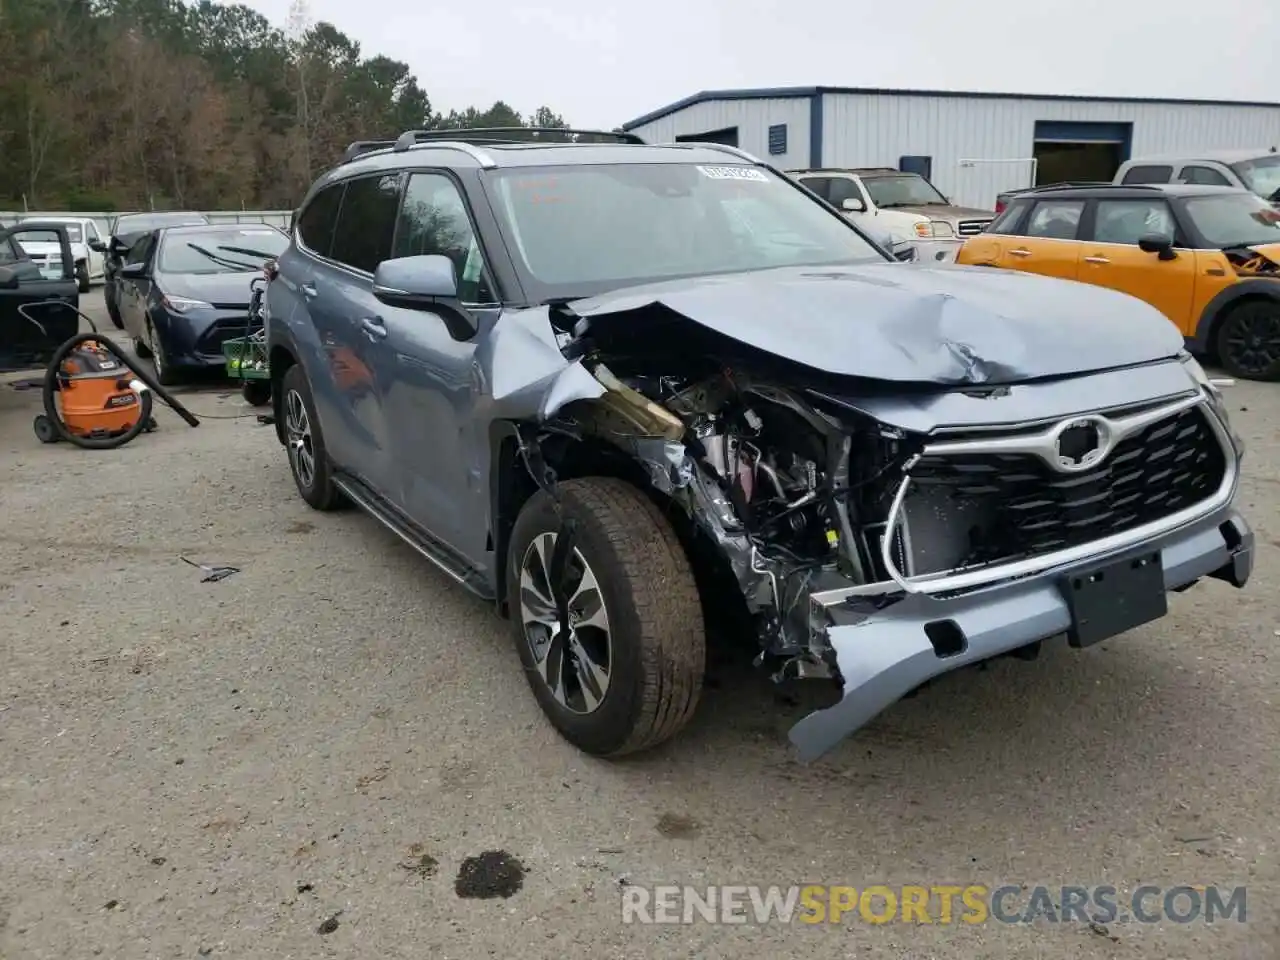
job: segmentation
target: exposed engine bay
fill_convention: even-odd
[[[826,623],[815,622],[809,598],[822,589],[887,582],[881,552],[886,517],[904,465],[919,448],[922,438],[911,440],[905,432],[816,397],[722,360],[683,361],[680,366],[701,368],[677,375],[653,375],[641,371],[655,363],[595,355],[583,358],[583,365],[608,391],[599,400],[574,403],[559,413],[557,428],[602,439],[624,451],[647,468],[651,484],[679,504],[705,536],[719,547],[737,580],[756,625],[761,654],[782,663],[777,676],[827,676],[834,665],[823,638]]]

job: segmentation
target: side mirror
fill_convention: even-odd
[[[1140,251],[1157,254],[1159,260],[1166,261],[1176,259],[1172,240],[1167,237],[1156,235],[1148,235],[1140,238],[1138,244]]]
[[[146,274],[146,265],[141,262],[136,262],[123,265],[119,271],[119,275],[126,278],[143,278]]]
[[[382,261],[375,270],[372,292],[378,300],[390,306],[436,313],[441,316],[454,340],[468,341],[478,330],[477,320],[459,301],[456,275],[453,262],[446,256],[434,254],[398,258]]]
[[[865,212],[867,208],[865,202],[859,198],[847,198],[841,202],[841,209],[848,212]]]
[[[95,238],[88,241],[88,245],[93,251],[101,253],[106,251],[107,247],[101,239]]]
[[[7,290],[14,290],[19,288],[19,278],[15,271],[7,267],[0,267],[0,289]]]

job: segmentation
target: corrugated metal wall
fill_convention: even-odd
[[[709,132],[735,126],[739,128],[739,147],[780,168],[801,168],[809,166],[810,134],[810,100],[806,97],[703,102],[636,128],[632,131],[651,143],[673,142],[678,136]],[[787,152],[781,155],[770,155],[768,151],[768,127],[779,124],[787,124]]]
[[[1280,144],[1280,108],[1069,101],[826,93],[823,103],[823,164],[827,166],[896,166],[902,155],[932,155],[933,182],[946,194],[960,203],[991,209],[998,192],[1029,184],[1029,163],[984,164],[962,169],[957,161],[968,158],[1021,160],[1032,156],[1036,121],[1133,122],[1132,156],[1192,148],[1254,148]]]

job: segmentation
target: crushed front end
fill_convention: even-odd
[[[595,436],[643,466],[650,484],[682,509],[727,562],[754,623],[761,664],[776,678],[833,678],[843,689],[839,701],[802,719],[789,734],[804,759],[816,758],[927,680],[983,659],[1036,648],[1041,640],[1065,634],[1074,646],[1086,646],[1164,614],[1167,594],[1210,576],[1243,586],[1252,568],[1253,534],[1232,507],[1243,453],[1217,391],[1189,356],[1108,372],[1000,386],[913,387],[864,380],[826,381],[745,353],[728,358],[696,344],[661,357],[583,338],[570,351],[603,389],[602,395],[570,403],[553,417],[556,431]]]

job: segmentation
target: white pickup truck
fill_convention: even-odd
[[[45,239],[45,234],[31,230],[45,224],[66,227],[75,262],[75,276],[80,292],[88,292],[92,283],[104,281],[104,245],[98,225],[90,218],[64,217],[33,217],[19,221],[25,230],[20,240],[24,250],[48,279],[60,279],[62,270],[62,255],[56,230],[50,229]]]

